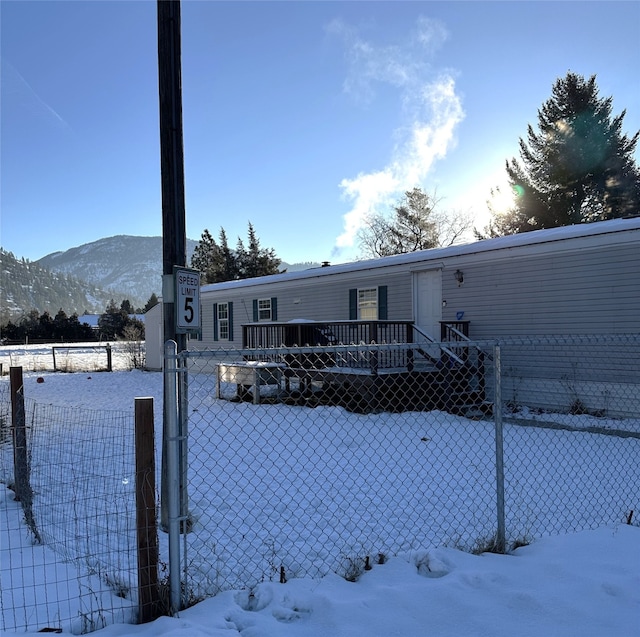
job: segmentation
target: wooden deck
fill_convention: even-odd
[[[289,404],[310,405],[340,405],[352,411],[365,412],[424,410],[440,409],[456,413],[487,410],[484,376],[484,362],[481,352],[471,350],[464,342],[468,337],[468,322],[443,323],[441,335],[447,338],[445,346],[434,342],[418,341],[418,333],[410,321],[340,321],[336,322],[310,322],[250,324],[242,326],[245,350],[256,349],[256,356],[252,359],[281,364],[284,389],[276,399]],[[298,353],[287,352],[285,348],[298,348]]]

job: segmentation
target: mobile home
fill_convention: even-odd
[[[638,334],[640,330],[640,218],[636,217],[532,232],[377,259],[314,268],[303,271],[202,286],[201,293],[202,336],[189,342],[189,349],[241,349],[369,343],[401,343],[454,341],[464,339],[478,341],[594,335]],[[518,372],[521,391],[531,405],[549,388],[550,378],[556,386],[567,376],[572,354],[568,351],[562,363],[522,358],[521,354],[507,353],[506,364]],[[590,389],[610,396],[619,378],[611,369]],[[403,359],[409,374],[415,374],[413,357]],[[627,406],[618,410],[621,414],[638,409],[623,400]],[[625,381],[640,385],[640,379],[627,377]],[[449,349],[446,353],[450,360],[459,360]]]
[[[383,320],[412,322],[436,340],[440,338],[443,322],[464,323],[472,340],[519,336],[637,333],[640,329],[640,217],[544,230],[383,258],[322,267],[302,271],[202,286],[202,340],[192,344],[197,347],[243,347],[243,326],[308,320],[321,322]]]

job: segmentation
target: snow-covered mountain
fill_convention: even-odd
[[[119,235],[91,242],[62,252],[56,252],[45,256],[35,262],[51,271],[73,275],[105,290],[126,294],[133,305],[142,308],[153,292],[160,297],[162,284],[162,237]],[[187,257],[189,263],[197,241],[187,240]]]
[[[143,307],[153,293],[161,296],[162,258],[162,236],[151,237],[124,235],[117,235],[92,242],[61,252],[51,253],[34,262],[50,271],[74,276],[102,289],[126,296],[135,307]],[[288,264],[283,262],[280,268],[292,271],[318,266],[316,263]],[[187,263],[190,264],[192,255],[198,241],[187,239]]]

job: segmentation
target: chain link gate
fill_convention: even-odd
[[[181,537],[183,605],[228,589],[250,588],[261,581],[323,576],[331,571],[351,579],[373,561],[424,547],[448,545],[481,552],[537,537],[623,521],[640,505],[638,378],[633,362],[640,351],[640,338],[632,337],[442,344],[441,350],[418,357],[411,344],[200,351],[181,352],[188,380],[188,488],[188,532]],[[598,367],[601,392],[609,392],[608,413],[575,413],[575,391],[594,393],[589,377]],[[532,406],[513,402],[514,392],[522,392]],[[496,436],[503,435],[504,472]],[[602,425],[597,434],[589,430],[595,418]]]

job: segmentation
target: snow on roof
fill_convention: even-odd
[[[318,267],[300,271],[211,284],[202,286],[202,292],[210,292],[303,279],[349,272],[353,272],[394,265],[399,265],[512,248],[523,246],[562,241],[570,239],[635,230],[640,230],[640,216],[626,219],[615,219],[606,221],[573,225],[522,233],[450,246],[373,259],[357,261],[325,267]]]

